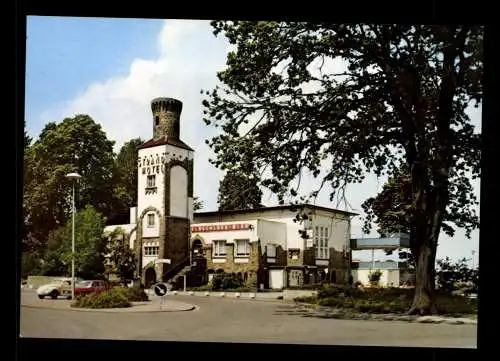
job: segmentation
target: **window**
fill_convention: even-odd
[[[145,247],[144,248],[144,255],[149,256],[157,256],[159,253],[159,246],[147,246]]]
[[[155,225],[155,217],[153,213],[147,215],[147,226],[150,227],[154,227]]]
[[[156,187],[155,186],[155,175],[148,175],[147,178],[147,187],[150,188]]]
[[[316,258],[319,259],[329,259],[328,244],[329,230],[327,227],[321,226],[317,226],[315,227],[314,236],[314,244],[316,247]]]
[[[224,240],[216,240],[215,242],[214,240],[213,256],[215,257],[219,257],[226,256],[226,241]]]
[[[249,240],[247,239],[238,239],[240,240],[236,240],[236,256],[249,256],[250,254],[250,247]]]
[[[156,126],[159,125],[159,116],[155,116],[155,124]]]

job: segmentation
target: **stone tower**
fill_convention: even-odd
[[[163,281],[167,272],[173,268],[180,269],[189,259],[189,249],[190,225],[193,215],[193,161],[194,151],[180,139],[180,117],[182,109],[182,102],[176,99],[168,98],[157,98],[152,100],[151,107],[153,115],[153,138],[145,142],[139,150],[138,159],[138,196],[137,219],[137,236],[135,245],[138,262],[138,270],[141,270],[141,280],[147,286],[154,282]],[[158,258],[170,260],[170,264],[162,263],[154,266],[154,260]]]

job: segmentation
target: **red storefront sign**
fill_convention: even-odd
[[[191,231],[195,233],[208,232],[234,231],[247,230],[251,229],[252,228],[250,224],[218,224],[216,225],[191,226]]]

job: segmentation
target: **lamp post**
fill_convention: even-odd
[[[82,176],[77,173],[70,173],[65,176],[73,181],[72,190],[72,260],[71,267],[72,265],[71,276],[72,279],[71,284],[71,296],[74,301],[75,292],[75,184],[77,180]]]

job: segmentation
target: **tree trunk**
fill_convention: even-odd
[[[435,314],[437,311],[435,301],[434,288],[435,290],[435,269],[436,247],[429,245],[429,241],[426,241],[418,247],[418,249],[414,252],[416,263],[416,278],[414,298],[408,314],[415,314],[424,315]]]

